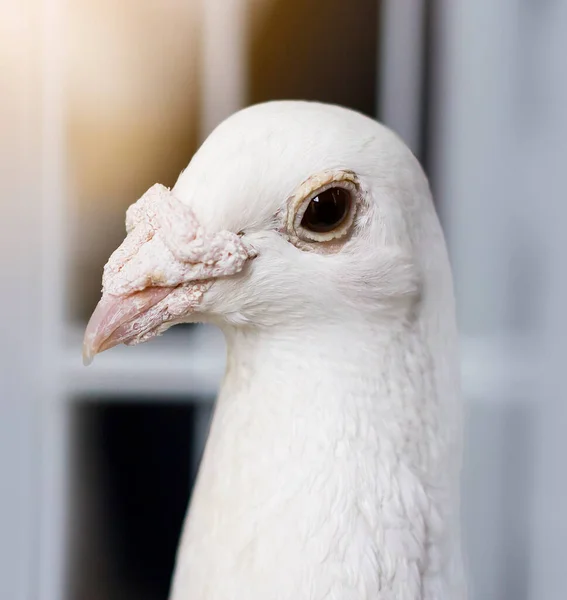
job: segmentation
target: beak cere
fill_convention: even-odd
[[[156,184],[128,209],[126,217],[127,238],[112,255],[104,268],[102,297],[88,323],[83,344],[83,362],[89,365],[96,354],[122,343],[131,345],[145,341],[161,333],[196,310],[203,296],[216,278],[230,276],[242,271],[247,261],[256,256],[255,251],[244,243],[241,237],[229,231],[206,234],[200,226],[192,210],[180,201],[164,186]]]

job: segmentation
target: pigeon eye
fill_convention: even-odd
[[[348,234],[354,219],[357,191],[354,185],[348,181],[341,181],[339,186],[335,180],[307,195],[298,203],[291,222],[294,235],[301,240],[309,242],[326,242],[342,238]]]
[[[351,203],[351,199],[350,192],[344,188],[336,187],[332,187],[320,192],[320,193],[310,200],[303,214],[301,221],[301,227],[305,230],[316,233],[328,233],[338,228],[345,220],[349,214]]]
[[[285,224],[285,229],[289,241],[301,249],[328,253],[339,251],[343,244],[336,243],[348,240],[359,207],[363,202],[363,194],[356,173],[346,170],[334,170],[316,173],[302,183],[288,201],[288,208]]]

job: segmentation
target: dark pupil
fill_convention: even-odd
[[[307,208],[302,219],[301,225],[306,229],[315,232],[327,232],[331,231],[340,225],[348,213],[350,204],[350,196],[348,191],[344,189],[336,187],[325,190],[312,199]]]

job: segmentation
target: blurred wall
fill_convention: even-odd
[[[171,186],[196,149],[199,111],[200,0],[153,2],[98,0],[68,0],[65,11],[66,25],[67,95],[66,129],[68,153],[70,247],[72,251],[72,271],[70,275],[70,309],[73,318],[86,320],[99,297],[101,268],[109,255],[124,237],[124,211],[156,181]]]

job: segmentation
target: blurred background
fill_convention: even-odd
[[[177,327],[150,344],[103,354],[89,370],[82,367],[80,347],[83,328],[99,297],[102,265],[124,236],[124,210],[155,182],[171,186],[202,140],[220,120],[245,105],[272,99],[310,99],[342,104],[384,121],[401,135],[421,159],[429,175],[449,245],[458,300],[467,431],[463,492],[465,550],[473,600],[564,600],[567,596],[567,398],[565,382],[567,218],[567,0],[10,0],[0,2],[0,170],[2,282],[0,300],[0,598],[7,600],[155,600],[166,599],[178,536],[206,436],[212,404],[224,366],[224,342],[215,330],[198,326]]]

